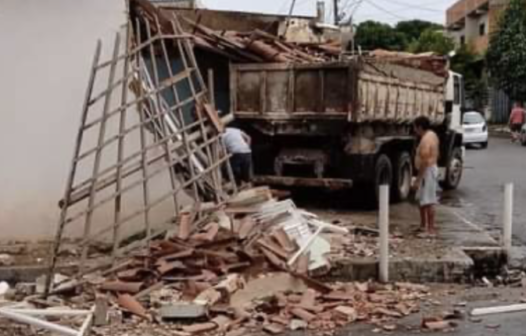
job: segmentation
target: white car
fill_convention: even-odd
[[[486,121],[482,115],[478,112],[472,111],[464,113],[463,118],[463,129],[464,133],[463,137],[463,141],[465,145],[470,145],[477,144],[484,148],[488,148],[488,139],[489,141],[488,129]]]
[[[522,146],[525,146],[526,148],[526,125],[523,125],[521,132],[520,139]]]

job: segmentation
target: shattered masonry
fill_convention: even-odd
[[[104,63],[100,60],[102,47],[100,41],[97,45],[75,147],[75,152],[64,198],[60,203],[62,208],[47,288],[49,292],[51,276],[60,258],[60,248],[67,229],[74,226],[83,227],[81,267],[84,272],[90,249],[97,240],[111,236],[112,260],[149,241],[173,225],[183,205],[179,203],[180,197],[186,189],[197,206],[204,201],[222,202],[235,187],[223,178],[221,170],[226,168],[228,158],[220,140],[221,121],[213,107],[207,103],[207,91],[196,63],[187,35],[183,34],[175,17],[168,19],[159,15],[149,3],[133,1],[130,5],[130,19],[125,34],[118,33],[115,39],[112,58]],[[130,245],[126,245],[122,232],[139,218],[143,221],[142,234],[146,237]],[[159,205],[171,201],[172,214],[154,222],[152,218]],[[98,222],[94,226],[94,218],[110,204],[114,204],[112,220],[102,224]],[[138,210],[127,203],[128,196],[141,191],[143,206]],[[84,140],[86,133],[95,131],[98,135],[96,145],[90,148]],[[159,197],[159,182],[153,191],[152,181],[164,175],[168,181]],[[107,79],[106,88],[101,92],[95,92],[95,82],[100,78]],[[107,160],[112,154],[115,165],[103,167],[102,156]],[[93,172],[87,179],[81,179],[83,168]],[[140,139],[140,145],[133,141],[134,137]],[[119,127],[111,127],[110,123],[116,123]],[[116,154],[112,147],[117,146]]]

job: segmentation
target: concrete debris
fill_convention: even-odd
[[[0,266],[12,266],[15,262],[15,260],[13,256],[9,254],[0,254]]]
[[[208,311],[207,306],[200,304],[191,304],[184,303],[180,304],[175,304],[167,306],[164,306],[159,309],[159,316],[164,319],[195,319],[203,317],[207,315]]]
[[[471,312],[471,316],[481,316],[495,314],[511,313],[515,312],[526,311],[526,304],[516,304],[514,305],[503,306],[493,307],[479,308],[475,309]]]
[[[10,287],[8,283],[6,282],[0,282],[0,297],[3,296],[9,291]]]
[[[206,323],[194,324],[189,326],[185,326],[181,329],[185,332],[192,334],[197,334],[205,332],[208,332],[217,328],[217,324],[216,324],[212,322],[208,322]]]
[[[109,322],[109,300],[107,296],[105,295],[100,294],[96,295],[95,303],[95,307],[93,323],[96,326],[104,326],[108,324]]]
[[[356,310],[354,308],[346,306],[339,306],[334,309],[334,311],[336,316],[343,319],[347,322],[353,322],[358,318]]]
[[[287,42],[275,36],[259,30],[255,30],[250,33],[239,32],[230,30],[226,32],[215,31],[201,24],[192,21],[184,17],[183,20],[189,28],[186,31],[192,35],[196,47],[219,54],[232,60],[238,62],[260,63],[265,62],[288,63],[314,63],[325,62],[338,59],[341,49],[339,45],[335,46],[325,43],[303,45]]]
[[[46,276],[44,275],[36,279],[36,293],[39,294],[43,294],[45,290]],[[68,277],[61,274],[55,274],[53,278],[53,283],[56,285],[61,284],[69,280],[69,278]]]
[[[438,321],[432,322],[434,321],[430,321],[428,322],[424,322],[423,327],[426,329],[433,331],[439,331],[446,330],[452,327],[451,323],[448,321]]]
[[[223,125],[213,106],[204,104],[204,110],[196,106],[196,114],[204,113],[215,131],[212,140],[204,139],[212,132],[201,119],[201,135],[183,130],[168,117],[169,131],[153,122],[147,123],[149,127],[156,128],[156,145],[166,145],[165,154],[120,171],[125,162],[119,161],[115,178],[112,174],[114,168],[98,183],[72,187],[73,192],[60,203],[65,212],[87,198],[119,182],[121,178],[143,171],[167,156],[170,161],[164,168],[172,175],[176,171],[180,186],[167,195],[176,199],[179,191],[193,190],[195,203],[184,207],[177,204],[164,229],[158,232],[146,222],[145,238],[114,237],[114,242],[97,251],[97,260],[90,252],[97,239],[117,235],[117,228],[132,220],[126,217],[97,233],[83,238],[87,241],[66,254],[78,255],[82,249],[82,274],[70,278],[54,273],[60,253],[54,255],[48,284],[43,277],[36,282],[36,294],[51,294],[40,304],[54,306],[56,301],[72,303],[84,309],[93,305],[93,320],[87,324],[96,326],[102,335],[113,335],[115,325],[131,328],[140,325],[151,331],[163,329],[163,334],[178,335],[218,334],[232,336],[241,336],[257,330],[279,335],[287,330],[316,330],[321,335],[331,334],[335,329],[356,321],[366,321],[383,324],[383,330],[392,331],[397,327],[391,322],[415,312],[420,300],[428,295],[428,287],[402,283],[382,286],[371,283],[329,283],[318,277],[327,274],[331,268],[330,254],[344,258],[350,254],[373,256],[378,232],[373,229],[355,227],[350,231],[344,227],[323,222],[317,216],[301,210],[283,193],[260,187],[239,191],[222,186],[220,170],[229,157],[216,161],[212,144],[220,141]],[[135,54],[142,55],[142,48],[151,47],[149,59],[168,53],[162,47],[170,47],[170,53],[185,55],[193,62],[192,47],[207,49],[237,61],[302,63],[325,62],[337,59],[340,51],[335,45],[315,45],[303,46],[289,43],[258,30],[250,34],[229,31],[218,32],[181,17],[192,32],[180,33],[179,21],[168,18],[146,0],[130,0],[132,17],[137,18],[139,32],[156,35],[145,41],[130,39]],[[128,83],[127,78],[149,77],[148,66],[138,65],[140,72],[125,73],[126,79],[118,80],[137,94],[149,92],[147,98],[137,99],[149,118],[166,109],[177,110],[174,106],[158,106],[152,94],[167,91],[172,86],[174,97],[178,95],[178,78],[199,77],[192,69],[163,79],[163,85],[141,82]],[[450,322],[429,320],[422,324],[428,329],[439,330],[439,326]],[[195,91],[186,104],[200,106],[202,102]],[[194,41],[194,45],[183,43],[176,38],[166,41],[166,34]],[[337,249],[327,235],[332,235],[344,243]],[[0,265],[11,263],[11,255],[0,255]],[[68,292],[58,292],[56,287],[67,281]],[[10,288],[7,284],[0,283],[0,296]],[[117,47],[114,59],[129,60],[127,56],[119,56]],[[114,196],[120,203],[125,188]],[[144,212],[147,216],[153,205],[149,202]],[[169,56],[165,54],[166,68],[170,68]],[[58,252],[64,236],[55,243]],[[148,57],[142,56],[141,62],[148,63]],[[169,157],[182,155],[175,162]],[[23,292],[32,295],[33,290],[29,288]],[[175,186],[177,176],[171,176]]]
[[[274,324],[269,324],[263,327],[263,330],[273,335],[277,335],[282,333],[285,331],[285,327],[283,325],[272,323]]]
[[[289,328],[292,331],[303,330],[307,329],[308,325],[305,321],[297,319],[293,319],[290,321]]]

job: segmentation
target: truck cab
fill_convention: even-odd
[[[442,188],[446,190],[456,189],[461,181],[463,170],[463,164],[465,156],[465,149],[463,142],[462,114],[464,102],[464,95],[463,76],[450,70],[446,84],[445,99],[445,107],[446,117],[445,124],[447,128],[446,132],[441,132],[441,158],[439,163],[440,171],[440,183]]]

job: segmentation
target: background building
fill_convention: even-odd
[[[499,15],[510,0],[460,0],[447,10],[446,19],[446,26],[450,36],[453,37],[458,46],[466,44],[471,44],[477,53],[483,53],[487,50],[489,42],[489,37],[497,28]]]
[[[446,17],[446,28],[449,36],[453,38],[458,47],[465,45],[469,45],[474,51],[480,55],[480,62],[483,63],[484,55],[488,48],[490,41],[490,37],[498,28],[499,19],[501,14],[505,9],[510,0],[459,0],[447,10]],[[483,112],[487,119],[495,123],[507,123],[512,103],[508,97],[500,90],[494,88],[488,87],[487,96],[487,105]],[[482,73],[484,66],[482,63]]]

